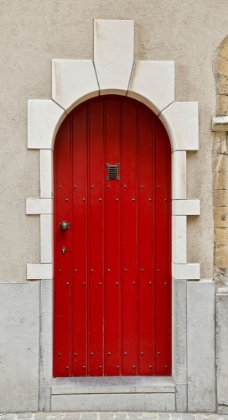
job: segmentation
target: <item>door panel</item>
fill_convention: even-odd
[[[138,297],[137,254],[137,207],[138,203],[137,196],[137,142],[136,119],[136,105],[134,102],[128,103],[123,100],[122,117],[122,151],[121,174],[123,191],[122,204],[122,254],[123,274],[122,297],[122,321],[123,351],[124,355],[123,360],[123,375],[136,375],[138,365],[137,361],[138,355],[137,346],[138,348],[138,306],[137,301]]]
[[[103,329],[104,307],[104,235],[103,217],[104,212],[103,208],[104,204],[103,196],[104,180],[103,128],[103,101],[99,98],[96,103],[92,102],[89,111],[89,136],[88,143],[89,147],[88,154],[88,182],[89,200],[88,204],[89,208],[88,223],[88,273],[89,280],[88,289],[88,317],[89,363],[89,376],[102,376],[104,367],[103,360],[103,347],[104,333]]]
[[[88,229],[87,222],[88,214],[87,173],[87,156],[88,152],[87,135],[87,111],[86,107],[79,107],[77,113],[74,113],[71,119],[72,123],[72,192],[73,201],[72,208],[72,221],[71,232],[73,240],[72,249],[72,281],[73,285],[72,296],[72,340],[73,376],[86,376],[88,372],[87,363],[87,293],[88,289],[87,252],[87,243]]]
[[[122,281],[120,277],[120,184],[119,180],[106,181],[107,173],[107,169],[105,169],[104,183],[105,187],[105,201],[106,205],[105,212],[105,275],[106,282],[105,301],[105,359],[106,367],[105,374],[109,376],[117,376],[121,374],[121,293]],[[120,163],[120,98],[115,96],[107,99],[105,105],[106,124],[105,125],[105,148],[104,152],[106,156],[106,163],[110,163],[116,164]]]
[[[54,156],[54,303],[54,376],[68,376],[171,375],[171,163],[171,152],[168,136],[159,119],[145,106],[132,99],[115,95],[106,95],[87,101],[71,112],[61,126],[56,137]],[[117,179],[109,179],[107,164],[116,165]],[[66,231],[61,231],[59,225],[61,221],[68,221],[70,228]]]
[[[140,367],[139,369],[140,375],[151,375],[155,370],[154,360],[155,348],[155,293],[154,270],[155,240],[155,224],[154,197],[153,193],[154,187],[153,154],[154,150],[153,137],[154,122],[151,116],[150,112],[146,112],[139,106],[138,131],[138,168],[139,172],[138,193],[139,197],[138,210],[138,258],[139,263],[138,267],[139,277],[139,341]]]
[[[62,232],[59,228],[59,223],[63,220],[71,220],[71,166],[69,162],[66,166],[65,161],[70,162],[71,158],[71,123],[70,119],[66,119],[59,130],[59,140],[56,144],[55,151],[55,170],[54,174],[55,178],[55,215],[57,222],[54,227],[55,242],[58,244],[55,250],[55,268],[54,275],[55,281],[54,286],[55,290],[54,313],[54,376],[69,376],[71,369],[70,363],[72,358],[70,357],[71,333],[71,270],[70,266],[71,262],[71,240],[70,231]],[[67,250],[66,254],[62,254],[61,250],[64,246]],[[62,151],[64,148],[64,160],[62,157]]]
[[[171,261],[171,251],[170,247],[171,239],[171,223],[163,222],[169,220],[171,212],[171,199],[170,195],[171,189],[169,184],[171,167],[169,153],[170,147],[166,140],[165,133],[165,129],[157,118],[155,125],[155,196],[156,208],[155,212],[156,228],[156,257],[155,261],[156,273],[156,333],[156,375],[171,374],[171,352],[169,349],[171,345],[171,323],[169,317],[171,310],[171,265],[166,262]]]

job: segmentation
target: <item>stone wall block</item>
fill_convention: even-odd
[[[52,369],[52,358],[53,346],[52,342],[53,332],[53,289],[52,280],[41,280],[41,302],[40,306],[41,310],[41,318],[40,341],[40,384],[39,407],[39,411],[50,411],[51,407],[51,391]]]
[[[228,265],[228,245],[223,245],[225,246],[221,246],[215,247],[215,266],[221,269],[225,269]]]
[[[219,289],[216,299],[216,309],[217,331],[216,351],[217,373],[217,388],[218,404],[223,405],[228,405],[228,288],[222,289],[220,293]],[[221,292],[224,290],[224,293]]]
[[[213,158],[213,171],[216,172],[228,172],[228,156],[224,155],[220,155]]]
[[[228,37],[226,37],[219,46],[219,58],[222,57],[223,57],[227,58],[228,56]]]
[[[214,73],[217,83],[217,107],[218,115],[226,115],[228,112],[228,103],[227,99],[228,87],[228,60],[227,62],[228,56],[228,38],[226,37],[219,46],[217,52],[214,68]]]
[[[219,132],[226,132],[228,129],[228,117],[226,116],[215,116],[217,117],[212,117],[212,131]]]
[[[187,333],[186,327],[187,323],[186,317],[187,301],[186,303],[187,293],[187,281],[182,279],[178,280],[174,278],[172,280],[172,301],[173,309],[172,307],[173,315],[173,336],[172,343],[173,347],[172,349],[174,358],[173,363],[173,376],[177,384],[186,384],[187,380],[186,374],[187,364],[187,351],[186,347]]]
[[[228,98],[227,96],[219,95],[217,96],[219,96],[218,101],[218,114],[221,115],[226,115],[228,112]]]
[[[38,410],[39,359],[39,301],[40,285],[38,281],[33,283],[0,283],[0,335],[1,339],[0,352],[0,412],[32,412]]]
[[[228,154],[228,145],[226,139],[226,132],[218,132],[215,137],[214,140],[214,151],[219,154]]]
[[[187,410],[187,385],[179,384],[177,384],[176,387],[176,411],[180,413],[185,413]]]
[[[228,242],[228,228],[215,228],[215,243],[217,246],[226,245]]]
[[[225,190],[227,189],[228,181],[228,174],[226,173],[227,174],[219,173],[215,173],[213,179],[213,186],[214,190]]]
[[[215,412],[216,408],[215,375],[215,286],[214,281],[209,281],[191,282],[187,282],[187,340],[188,382],[188,410],[191,412]]]
[[[228,207],[222,207],[220,208],[215,208],[214,211],[214,225],[215,227],[228,228]]]
[[[220,75],[219,80],[220,78],[220,82],[218,87],[218,91],[219,95],[224,95],[224,96],[228,95],[228,79],[226,75]]]
[[[228,202],[228,190],[215,190],[214,192],[213,199],[213,203],[214,207],[223,207],[227,206]]]
[[[228,77],[228,65],[227,58],[223,56],[224,57],[220,56],[218,62],[217,72],[222,75],[226,77]]]

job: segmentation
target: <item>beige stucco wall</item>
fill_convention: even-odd
[[[201,198],[201,217],[188,217],[188,262],[201,262],[201,278],[211,278],[213,274],[213,227],[212,204],[212,145],[213,135],[210,128],[211,116],[216,114],[216,103],[215,86],[212,65],[216,49],[228,32],[227,21],[227,0],[217,2],[208,0],[196,0],[182,2],[178,0],[124,0],[66,0],[62,1],[58,0],[0,0],[0,74],[1,90],[0,139],[1,143],[0,164],[1,172],[0,229],[1,233],[0,250],[0,281],[26,281],[26,262],[35,263],[39,262],[39,217],[25,215],[25,198],[39,196],[39,156],[37,151],[28,151],[26,145],[27,107],[27,99],[51,99],[51,58],[64,58],[91,59],[93,55],[93,19],[135,19],[135,58],[154,60],[174,60],[176,64],[176,101],[199,101],[200,119],[200,152],[188,152],[187,169],[188,178],[187,198]]]

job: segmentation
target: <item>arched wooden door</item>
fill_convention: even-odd
[[[99,97],[85,102],[72,111],[63,122],[56,137],[54,156],[54,364],[54,376],[92,376],[171,375],[171,162],[171,151],[168,136],[158,117],[145,106],[132,99],[113,95]]]

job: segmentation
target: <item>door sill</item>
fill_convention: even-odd
[[[175,383],[173,378],[163,376],[157,377],[139,376],[121,377],[116,377],[60,377],[52,379],[52,395],[61,395],[84,394],[120,394],[127,393],[125,394],[136,393],[175,393]]]

